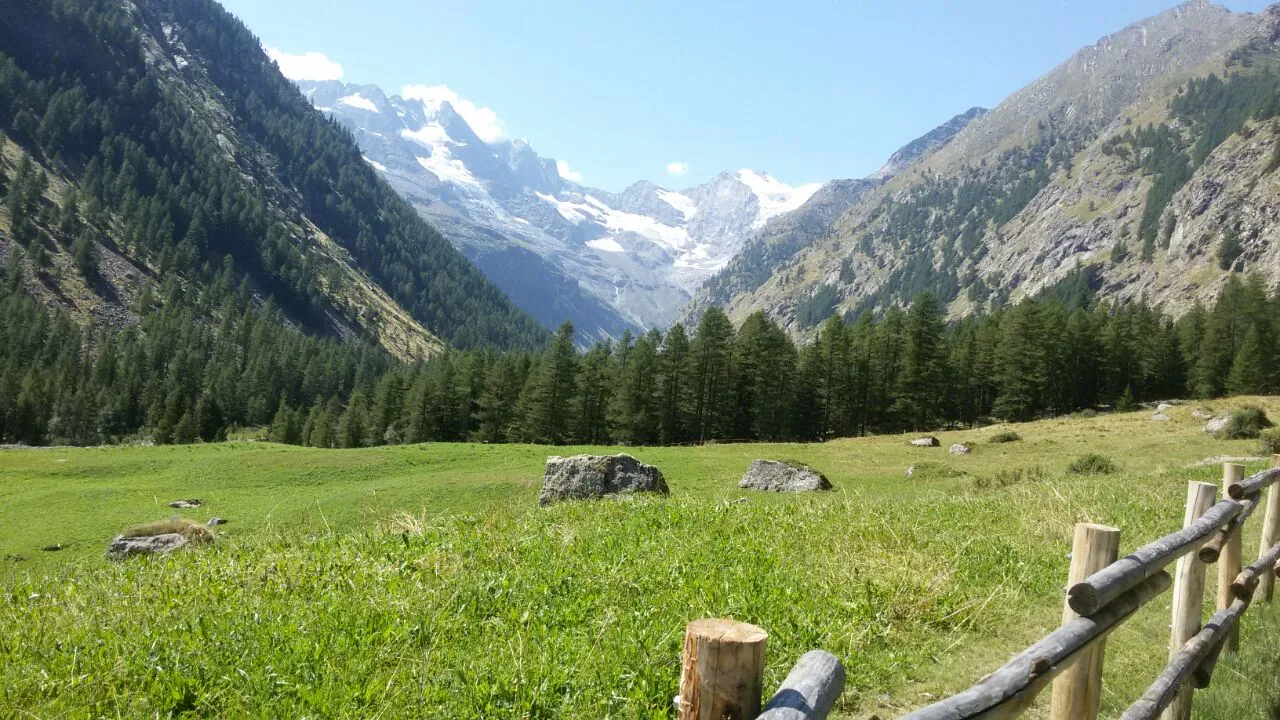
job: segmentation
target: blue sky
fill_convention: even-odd
[[[527,138],[540,154],[562,160],[589,185],[616,191],[641,178],[679,189],[694,185],[723,170],[750,167],[766,171],[791,184],[867,175],[877,169],[894,149],[974,105],[990,107],[1100,37],[1177,4],[1168,0],[873,0],[791,0],[787,2],[711,0],[615,2],[556,0],[517,3],[510,0],[222,0],[268,46],[292,54],[321,53],[341,67],[343,81],[378,84],[391,94],[408,85],[443,85],[470,102],[507,136]],[[1266,0],[1230,0],[1232,10],[1256,12],[1266,6]]]

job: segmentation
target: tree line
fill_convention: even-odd
[[[1093,301],[1086,283],[1064,283],[1050,293],[986,315],[948,323],[936,298],[924,292],[908,308],[824,321],[811,342],[799,343],[764,313],[754,313],[737,328],[720,309],[709,309],[690,333],[681,325],[577,349],[572,325],[563,325],[543,351],[452,350],[424,362],[402,363],[373,346],[311,336],[283,321],[278,306],[256,303],[248,281],[228,262],[210,285],[193,293],[176,278],[147,285],[133,308],[142,321],[124,329],[83,329],[64,312],[47,308],[23,290],[29,261],[11,250],[0,276],[0,441],[33,444],[93,444],[132,440],[174,443],[220,440],[235,428],[266,427],[275,441],[321,447],[351,447],[433,441],[526,442],[557,444],[672,444],[738,440],[797,441],[974,424],[993,418],[1017,421],[1105,406],[1127,409],[1137,402],[1183,396],[1270,393],[1280,390],[1280,368],[1274,360],[1279,298],[1269,295],[1261,278],[1232,276],[1212,308],[1194,307],[1176,321],[1141,303],[1117,307]]]

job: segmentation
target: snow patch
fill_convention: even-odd
[[[465,166],[462,161],[452,158],[446,146],[437,146],[430,157],[416,157],[417,163],[442,181],[464,186],[474,187],[483,189],[483,185]]]
[[[615,253],[622,253],[626,251],[615,239],[607,237],[588,241],[586,245],[591,248],[606,252]]]
[[[339,102],[348,106],[375,113],[380,113],[379,108],[370,100],[359,94],[354,94],[339,99]]]
[[[439,145],[445,143],[450,142],[450,137],[443,127],[436,123],[430,123],[415,131],[406,129],[401,131],[401,136],[414,141],[429,148],[434,148]]]
[[[769,175],[748,169],[743,169],[738,172],[738,179],[752,191],[757,198],[758,209],[756,218],[752,225],[753,229],[761,227],[770,219],[801,207],[821,186],[818,182],[797,187],[791,187]]]
[[[388,172],[388,168],[384,165],[372,159],[367,156],[363,156],[364,160],[370,164],[374,169],[380,172],[384,173]]]
[[[686,196],[679,193],[663,189],[659,189],[657,192],[659,199],[668,204],[678,211],[682,213],[686,221],[690,220],[696,213],[697,208],[692,200]]]

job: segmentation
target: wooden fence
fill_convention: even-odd
[[[1085,523],[1076,525],[1062,625],[966,690],[904,716],[900,720],[995,720],[1019,717],[1051,685],[1050,720],[1094,720],[1098,717],[1106,636],[1154,598],[1173,587],[1169,663],[1144,694],[1121,715],[1121,720],[1190,720],[1193,690],[1208,687],[1220,653],[1238,651],[1240,620],[1255,599],[1271,603],[1280,562],[1280,486],[1280,455],[1275,455],[1271,468],[1245,479],[1243,465],[1224,464],[1222,500],[1215,485],[1197,482],[1189,484],[1183,528],[1143,546],[1119,559],[1120,529]],[[679,695],[675,700],[678,720],[824,720],[843,691],[845,672],[837,658],[818,649],[803,656],[775,695],[761,708],[765,632],[755,626],[724,620],[701,620],[688,625]],[[1243,566],[1242,528],[1266,496],[1258,560]],[[1203,623],[1207,565],[1217,563],[1216,613]],[[1165,568],[1177,562],[1172,577]]]

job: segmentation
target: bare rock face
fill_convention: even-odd
[[[755,460],[751,465],[739,484],[739,488],[778,492],[806,492],[832,489],[832,485],[825,476],[806,465],[768,460]]]
[[[916,447],[940,447],[941,445],[940,441],[935,437],[931,436],[926,436],[911,441],[910,444]]]
[[[164,555],[185,548],[189,543],[186,537],[177,533],[170,533],[151,536],[133,537],[118,536],[112,541],[107,550],[107,558],[113,560],[123,560],[136,555]]]
[[[656,467],[642,463],[630,455],[621,454],[607,456],[583,455],[568,457],[553,456],[548,458],[539,503],[544,506],[561,500],[580,499],[597,499],[613,495],[649,492],[667,495],[669,490],[662,474]]]
[[[968,444],[962,443],[957,443],[952,445],[949,449],[950,454],[955,455],[963,455],[972,453],[972,449]]]
[[[1221,432],[1226,426],[1230,419],[1230,415],[1218,415],[1211,418],[1205,425],[1204,430],[1206,433],[1215,434]]]

